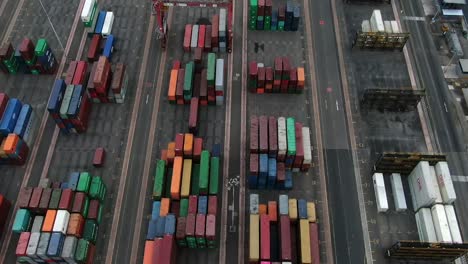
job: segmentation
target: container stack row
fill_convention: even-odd
[[[273,11],[273,0],[250,0],[249,9],[249,30],[260,30],[283,31],[297,31],[299,27],[300,17],[300,6],[296,4],[291,1],[287,1],[286,5],[280,7],[276,10]]]
[[[259,94],[268,93],[303,93],[305,86],[305,76],[303,67],[293,68],[288,57],[276,57],[274,61],[274,67],[265,67],[263,63],[258,63],[254,61],[250,62],[249,65],[248,88],[250,92]]]
[[[107,57],[110,62],[112,55],[114,48],[114,40],[115,40],[113,35],[109,35],[106,37],[102,37],[102,35],[98,34],[94,34],[91,39],[90,45],[88,49],[87,58],[88,62],[92,63],[98,60],[100,55]]]
[[[185,52],[191,52],[202,53],[203,51],[208,52],[226,52],[227,36],[227,16],[226,9],[220,9],[220,14],[215,14],[212,18],[210,25],[194,24],[187,24],[185,28],[183,46]]]
[[[434,204],[431,208],[420,208],[415,215],[420,241],[427,242],[458,243],[463,243],[463,242],[456,214],[453,205]]]
[[[103,203],[106,193],[106,187],[101,178],[97,176],[92,177],[88,172],[72,172],[67,182],[59,183],[32,188],[28,187],[21,189],[18,202],[19,209],[16,214],[12,229],[16,233],[21,234],[16,249],[17,262],[24,263],[64,262],[69,263],[92,263],[95,253],[99,225],[102,217]]]
[[[81,20],[85,28],[94,28],[96,25],[97,20],[98,16],[98,7],[97,0],[86,0],[83,6],[81,13]]]
[[[286,195],[279,195],[279,201],[270,201],[266,204],[260,204],[260,199],[258,194],[250,194],[250,200],[249,263],[272,263],[276,262],[289,263],[299,263],[316,264],[320,263],[319,239],[318,234],[318,225],[316,219],[315,203],[307,201],[303,199],[291,199]]]
[[[26,161],[29,151],[28,143],[32,136],[32,128],[34,124],[34,115],[32,107],[28,104],[23,104],[18,98],[9,98],[7,94],[0,92],[0,164],[11,165],[23,165]]]
[[[116,63],[113,72],[112,70],[112,66],[108,57],[101,55],[98,60],[92,64],[87,83],[87,93],[92,101],[95,103],[124,103],[128,85],[128,78],[126,72],[126,65],[122,63]]]
[[[222,105],[224,102],[225,79],[224,81],[225,69],[224,59],[216,58],[215,53],[208,53],[207,60],[207,67],[203,68],[202,63],[201,52],[199,57],[195,56],[195,60],[186,63],[184,68],[181,67],[180,61],[174,61],[169,80],[168,97],[169,103],[174,104],[191,104],[193,98],[198,98],[197,102],[201,105]]]
[[[113,12],[109,11],[103,11],[105,10],[98,11],[98,6],[96,0],[86,0],[81,13],[81,19],[85,27],[93,29],[93,33],[101,35],[105,37],[110,35],[111,33],[115,17]]]
[[[19,72],[38,75],[41,74],[51,74],[55,73],[57,66],[55,55],[45,39],[38,39],[36,46],[30,38],[24,38],[15,50],[11,43],[5,43],[0,48],[0,70],[5,73],[15,74]]]
[[[7,219],[8,218],[11,206],[11,202],[7,200],[5,196],[1,194],[0,195],[0,236],[4,235],[3,234],[3,232]]]

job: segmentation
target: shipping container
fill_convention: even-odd
[[[302,164],[304,159],[304,152],[303,143],[302,128],[303,128],[301,123],[296,122],[295,125],[296,146],[296,154],[293,163],[293,170],[297,172],[302,168]]]
[[[216,91],[224,91],[224,59],[217,59],[216,62],[216,76],[215,85]]]
[[[174,164],[172,177],[171,188],[171,198],[177,200],[179,200],[181,197],[180,193],[182,176],[183,162],[183,158],[180,156],[176,156],[174,159]]]
[[[145,241],[144,253],[143,260],[143,264],[151,264],[153,263],[153,259],[154,245],[155,241],[147,241],[149,240]]]
[[[294,221],[298,219],[298,215],[297,200],[295,199],[289,199],[288,203],[289,207],[289,218]]]
[[[307,203],[305,199],[299,199],[298,201],[297,199],[298,215],[299,219],[308,219],[307,208]]]
[[[216,247],[216,215],[212,214],[208,214],[206,218],[206,227],[205,236],[207,240],[207,244],[208,248],[212,248]]]
[[[279,214],[282,215],[289,215],[289,205],[288,196],[283,194],[281,195],[279,195]]]
[[[316,218],[316,212],[315,203],[311,202],[307,202],[307,213],[309,222],[313,222],[315,223],[317,219]]]
[[[391,181],[392,192],[393,194],[395,206],[396,211],[404,211],[407,209],[406,200],[404,195],[404,191],[401,179],[401,175],[398,173],[392,173],[390,177]]]
[[[191,100],[190,104],[189,123],[189,132],[195,135],[198,133],[198,125],[199,105],[199,98],[197,97],[193,97]]]
[[[170,209],[170,205],[171,201],[169,198],[162,198],[161,201],[160,212],[160,216],[165,216],[169,213]]]
[[[260,154],[259,157],[259,170],[258,187],[259,189],[263,189],[266,188],[267,183],[268,171],[268,155],[266,154]]]
[[[199,248],[205,248],[206,246],[205,230],[206,222],[206,215],[204,214],[197,214],[196,217],[196,223],[195,234],[197,246]]]
[[[105,159],[105,152],[104,148],[100,147],[98,148],[96,148],[93,159],[93,166],[96,167],[102,167]]]
[[[259,202],[259,195],[257,194],[250,194],[250,200],[249,204],[250,208],[250,214],[259,214],[259,208],[258,210]]]
[[[195,230],[196,226],[196,215],[194,214],[189,213],[187,217],[185,232],[186,240],[187,244],[189,248],[196,248]]]
[[[306,219],[300,219],[299,222],[299,230],[300,250],[300,263],[312,263],[311,250],[310,236],[309,221]]]
[[[444,205],[444,207],[449,227],[453,243],[463,243],[463,242],[457,218],[453,205]]]
[[[188,210],[188,214],[196,214],[198,210],[198,196],[194,195],[190,195],[189,197]]]
[[[278,214],[277,203],[274,201],[269,201],[268,204],[268,213],[271,222],[277,222],[278,220]]]
[[[36,255],[40,258],[44,260],[49,260],[49,257],[46,255],[49,244],[51,233],[46,233],[42,232],[40,238],[36,253]]]
[[[16,214],[15,219],[13,223],[12,231],[15,233],[19,233],[27,231],[29,229],[31,221],[31,215],[29,210],[25,209],[19,209]]]
[[[269,189],[273,189],[275,187],[277,180],[277,169],[276,164],[277,166],[276,159],[272,158],[269,158],[268,161],[268,175],[267,186]],[[266,154],[261,154],[264,155]]]
[[[258,153],[259,149],[259,118],[258,120],[257,116],[251,116],[250,121],[250,153]]]
[[[373,176],[373,181],[376,200],[377,208],[378,212],[385,212],[389,209],[388,204],[383,175],[382,173],[374,173]]]
[[[64,241],[63,248],[61,255],[61,258],[67,263],[73,264],[76,263],[74,258],[78,240],[76,237],[71,236],[67,236]]]
[[[259,204],[259,215],[263,215],[265,214],[266,216],[267,212],[267,205],[265,204]]]
[[[268,145],[269,153],[269,157],[272,158],[276,158],[276,156],[278,152],[278,132],[277,119],[273,117],[269,117],[268,120],[268,140],[269,144]]]
[[[203,150],[201,154],[200,164],[199,183],[199,191],[201,195],[205,195],[208,194],[209,178],[209,166],[210,154],[207,150]]]
[[[96,242],[98,231],[98,226],[96,222],[92,220],[86,219],[85,221],[83,233],[83,238],[93,243],[94,244],[96,244]]]
[[[184,134],[180,133],[177,133],[175,139],[175,156],[183,156],[184,144]]]
[[[59,204],[61,196],[62,189],[55,188],[51,190],[53,191],[52,192],[48,207],[50,209],[58,209]]]
[[[91,182],[91,177],[89,173],[87,172],[81,172],[80,175],[79,180],[76,191],[81,192],[88,193],[89,191],[90,186]]]
[[[191,47],[192,31],[192,25],[190,24],[186,24],[185,27],[184,36],[183,47],[186,52],[190,52]]]
[[[320,258],[319,239],[319,235],[318,224],[316,223],[311,223],[309,224],[311,251],[312,263],[315,264],[320,264]]]
[[[83,216],[78,213],[72,213],[70,216],[67,228],[66,234],[69,235],[74,236],[78,238],[81,238],[83,234],[84,226],[85,221],[84,220]]]
[[[260,245],[260,259],[263,260],[269,260],[271,255],[270,248],[270,219],[268,215],[260,215],[260,238],[261,236]]]
[[[280,218],[280,245],[281,259],[284,261],[291,261],[292,259],[291,236],[291,225],[290,220],[288,215],[281,215]]]
[[[187,217],[180,217],[177,219],[176,232],[176,238],[177,244],[181,247],[186,247],[187,245],[187,243],[185,239],[186,218]]]
[[[102,216],[103,206],[101,206],[99,201],[97,200],[91,200],[89,203],[89,208],[87,218],[90,219],[94,220],[99,224],[100,224]]]
[[[208,199],[208,209],[207,214],[217,215],[217,196],[209,196]]]
[[[104,37],[108,36],[111,34],[114,20],[114,13],[112,12],[106,12],[106,14],[104,22],[101,33]]]
[[[57,210],[47,210],[47,211],[42,228],[42,232],[51,232],[53,231],[54,223],[56,218],[57,212]]]
[[[60,257],[62,250],[65,238],[65,236],[61,233],[52,233],[51,236],[48,248],[47,249],[47,256],[55,260],[60,260]]]
[[[165,182],[166,164],[163,160],[158,160],[156,163],[156,167],[154,179],[153,193],[152,196],[154,200],[160,200],[162,196],[164,188],[164,184],[169,184]]]
[[[193,143],[194,139],[193,134],[187,133],[185,134],[184,135],[184,143],[183,147],[184,157],[191,158],[193,154]]]
[[[208,197],[206,196],[199,196],[198,198],[198,202],[197,213],[200,214],[206,215],[207,214],[208,204]]]
[[[448,166],[447,162],[438,162],[435,166],[435,168],[437,176],[438,183],[442,197],[444,203],[448,203],[449,204],[453,203],[456,199],[456,195],[451,176]]]
[[[220,162],[219,157],[211,157],[210,166],[210,170],[209,189],[209,194],[212,195],[216,195],[218,194],[219,186],[219,168]]]
[[[249,185],[249,188],[254,189],[258,188],[257,187],[258,182],[259,166],[259,156],[260,155],[251,153],[250,155],[249,170],[249,177],[248,181]]]
[[[44,216],[37,215],[36,217],[35,215],[33,222],[31,230],[31,232],[41,232],[42,226],[44,220]]]
[[[72,189],[64,189],[62,192],[60,200],[58,207],[58,209],[67,210],[67,211],[71,211],[72,204],[73,200],[73,193]]]
[[[197,48],[198,42],[199,25],[193,25],[192,28],[191,40],[190,45],[191,49],[193,49]]]
[[[436,196],[434,203],[443,203],[443,201],[439,186],[437,176],[437,174],[434,166],[431,166],[429,167],[430,171],[430,181],[434,187],[435,192]]]
[[[150,220],[148,223],[148,227],[147,231],[146,240],[152,240],[156,238],[157,237],[158,221],[162,221],[164,221],[159,219],[161,218],[159,218],[155,220]],[[164,223],[165,222],[161,222],[160,225]],[[162,235],[162,234],[163,233],[159,234]]]
[[[17,244],[15,253],[18,258],[22,257],[23,260],[27,263],[26,261],[29,260],[29,257],[26,257],[26,253],[30,237],[31,233],[29,232],[21,232],[19,239]]]
[[[268,136],[268,117],[264,116],[260,116],[259,119],[259,139],[260,145],[259,143],[260,153],[262,153],[263,154],[268,153],[268,141],[269,143]]]
[[[183,198],[188,198],[188,197],[190,194],[192,165],[192,160],[190,159],[184,159],[183,162],[183,170],[182,183],[181,187],[180,196]],[[187,138],[185,142],[189,141],[187,140]]]
[[[13,133],[17,134],[20,138],[24,139],[24,136],[32,114],[32,107],[28,104],[24,104],[21,109],[16,123],[15,126]],[[0,111],[0,118],[2,116]]]
[[[452,243],[452,239],[448,222],[445,212],[444,206],[440,204],[435,204],[437,205],[432,206],[431,211],[435,230],[438,242],[448,243]]]
[[[40,232],[31,232],[30,238],[27,246],[26,253],[27,256],[32,258],[36,258],[36,253],[39,242],[40,236],[41,235]]]
[[[249,231],[249,261],[252,262],[258,262],[260,259],[260,222],[259,215],[254,214],[250,214]]]
[[[176,249],[175,240],[173,235],[165,235],[163,238],[161,245],[160,255],[159,260],[154,263],[166,264],[170,264],[175,263],[176,257]]]
[[[2,117],[0,121],[0,135],[7,136],[9,133],[13,133],[18,118],[22,107],[22,104],[19,99],[13,98],[8,101],[6,108]]]
[[[432,211],[428,208],[421,208],[415,215],[418,231],[420,241],[425,242],[436,242],[437,240],[436,232],[435,230],[431,212]]]
[[[414,210],[417,211],[420,207],[430,206],[436,201],[437,197],[436,191],[435,184],[432,179],[430,169],[429,163],[426,161],[420,161],[416,167],[413,170],[408,177],[411,195],[412,197]]]
[[[278,120],[278,161],[284,161],[285,158],[287,153],[287,140],[286,123],[286,119],[283,117],[279,117]]]
[[[160,213],[161,203],[160,201],[155,201],[152,203],[151,220],[157,220],[157,218],[159,218]]]
[[[57,210],[57,211],[52,231],[55,232],[59,232],[65,235],[67,234],[67,230],[69,222],[70,217],[70,213],[68,211],[64,210]]]
[[[89,198],[85,195],[87,194],[80,192],[76,192],[75,195],[74,201],[72,207],[72,213],[81,213],[86,219],[89,208]]]
[[[33,212],[37,212],[42,194],[43,188],[38,187],[34,187],[33,190],[29,204],[29,209]]]

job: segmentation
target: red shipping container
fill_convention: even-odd
[[[73,194],[74,194],[73,190],[69,189],[64,189],[62,192],[62,193],[59,204],[59,209],[70,211],[71,211],[71,209],[73,198]]]
[[[250,80],[257,80],[258,78],[258,66],[257,62],[253,61],[252,60],[249,64],[249,76]]]
[[[277,80],[281,80],[283,68],[282,59],[281,57],[276,57],[275,59],[274,66],[274,79]]]
[[[42,194],[43,189],[39,187],[34,187],[33,190],[29,204],[29,209],[34,212],[37,212]]]
[[[289,82],[288,84],[289,88],[291,91],[295,91],[297,86],[297,68],[294,68],[290,70]]]
[[[283,80],[288,78],[290,73],[291,67],[290,61],[288,57],[282,57],[282,65],[283,69],[282,76],[283,77],[282,80]]]
[[[17,257],[26,256],[26,252],[28,245],[31,232],[22,232],[20,235],[19,241],[18,241],[15,253]]]
[[[184,138],[184,134],[180,133],[177,133],[175,139],[175,156],[183,156]]]
[[[218,48],[219,36],[219,14],[218,16],[217,14],[213,16],[212,21],[212,27],[211,44],[212,48]]]
[[[198,47],[203,49],[205,45],[205,41],[206,27],[205,25],[199,25],[198,40]]]
[[[208,201],[208,212],[206,213],[216,215],[217,213],[217,196],[209,196]]]
[[[290,220],[288,215],[281,215],[280,218],[280,235],[281,247],[280,245],[281,259],[284,261],[291,261],[292,259],[291,237],[291,225]]]
[[[278,10],[278,21],[285,21],[285,6],[280,6]]]
[[[86,264],[93,264],[94,259],[96,250],[96,248],[94,244],[90,243],[89,246],[88,251]]]
[[[289,80],[283,80],[281,81],[280,92],[283,93],[287,93],[288,88]]]
[[[195,235],[195,230],[196,216],[195,214],[191,214],[189,213],[187,217],[186,224],[185,235],[190,237],[194,237]]]
[[[187,24],[185,27],[184,38],[183,47],[185,52],[190,52],[191,42],[192,29],[192,25],[191,24]]]
[[[310,237],[311,249],[312,263],[315,264],[320,264],[320,258],[319,243],[318,228],[318,224],[316,223],[309,223],[309,229]]]
[[[21,43],[19,47],[19,51],[22,57],[25,61],[32,61],[34,57],[34,43],[28,38],[24,38]]]
[[[156,263],[161,264],[172,264],[176,263],[176,249],[175,240],[173,235],[164,235],[162,241],[159,259]]]
[[[271,67],[266,67],[265,70],[265,86],[266,92],[271,93],[273,88],[273,68]]]
[[[185,217],[178,217],[177,221],[176,230],[176,240],[185,240],[185,236],[186,224],[187,218]]]
[[[201,72],[200,92],[200,104],[203,105],[207,105],[208,88],[207,81],[207,70],[205,69],[204,68]]]
[[[198,196],[194,195],[190,195],[189,198],[188,214],[196,214],[197,212],[198,200]]]
[[[88,80],[87,84],[87,88],[88,92],[94,93],[96,92],[93,80],[97,69],[97,63],[93,63],[92,65],[90,74]]]
[[[203,139],[201,138],[195,138],[194,141],[194,145],[193,158],[195,162],[199,162],[200,160],[201,153],[203,145]]]
[[[206,25],[205,40],[204,47],[204,51],[209,52],[211,52],[211,42],[212,30],[212,26],[210,25]]]
[[[264,67],[259,67],[258,70],[258,77],[257,88],[264,88],[265,86],[266,71]]]
[[[207,240],[215,241],[216,239],[216,215],[212,214],[208,214],[206,218],[206,229],[205,236]]]
[[[1,235],[5,224],[8,217],[11,206],[11,204],[4,196],[0,194],[0,233]]]
[[[90,200],[89,205],[88,213],[87,217],[88,219],[92,219],[97,220],[98,218],[99,211],[100,205],[98,200]]]
[[[19,207],[20,208],[28,208],[31,197],[33,190],[33,188],[29,187],[23,187],[20,192],[17,204]]]
[[[4,112],[9,99],[9,97],[4,93],[0,93],[0,120],[1,118],[2,117]]]
[[[268,117],[264,116],[260,116],[259,119],[259,139],[260,145],[259,143],[260,153],[263,154],[267,154],[268,152]]]
[[[251,153],[250,156],[250,162],[249,171],[251,175],[258,175],[259,171],[259,155],[254,153]]]
[[[126,65],[122,63],[117,63],[114,73],[112,76],[111,88],[114,94],[120,94],[124,84],[125,78]]]
[[[84,207],[85,202],[86,198],[86,194],[81,192],[76,192],[72,207],[72,213],[81,213]]]
[[[180,60],[174,60],[173,63],[172,69],[177,70],[179,70],[181,68],[181,64]]]
[[[38,208],[41,212],[45,212],[48,208],[48,207],[50,200],[52,192],[52,189],[50,188],[45,188],[44,190],[43,188],[41,199],[39,203],[39,207]]]
[[[197,214],[196,219],[196,225],[195,236],[198,238],[204,238],[205,236],[205,230],[206,220],[206,216],[202,214]]]
[[[258,0],[258,3],[257,16],[264,16],[265,14],[265,0]]]
[[[199,100],[197,97],[193,97],[191,100],[190,106],[189,123],[189,132],[195,135],[198,133],[198,125],[199,105]]]
[[[112,80],[111,75],[112,77],[112,74],[110,70],[110,65],[109,68],[105,69],[105,71],[103,75],[105,77],[104,81],[101,85],[97,85],[97,87],[95,82],[95,85],[96,91],[99,97],[102,97],[101,102],[108,102],[108,96],[110,85]],[[99,69],[99,64],[98,67]],[[96,80],[96,75],[95,78]]]
[[[101,167],[103,165],[105,158],[105,149],[101,147],[97,148],[96,148],[93,159],[93,166],[97,167]]]
[[[103,56],[100,56],[98,62],[97,61],[97,66],[95,74],[93,81],[96,89],[99,95],[99,93],[100,87],[105,85],[106,80],[107,81],[110,70],[110,64],[107,57]],[[104,94],[107,95],[107,93]]]
[[[270,217],[270,221],[275,222],[279,221],[278,220],[277,203],[274,201],[269,201],[268,204],[268,216]]]
[[[270,258],[270,220],[268,215],[264,214],[260,215],[260,244],[260,259],[263,260],[269,260]]]
[[[73,83],[74,76],[77,66],[77,61],[71,61],[68,68],[65,80],[65,83],[68,85]]]
[[[176,97],[177,103],[178,105],[181,100],[182,102],[181,104],[183,104],[183,91],[185,74],[185,69],[179,69],[178,72],[177,82],[176,91]]]
[[[279,186],[282,186],[284,184],[285,180],[285,163],[281,162],[278,162],[277,165],[277,182]]]
[[[250,153],[258,153],[259,149],[259,121],[257,117],[258,116],[252,115],[250,121]]]
[[[159,259],[161,254],[161,249],[163,241],[163,239],[161,238],[156,238],[154,239],[153,250],[153,255],[152,259],[153,259],[152,263],[159,263]]]
[[[165,161],[166,166],[168,164],[167,159],[167,149],[163,149],[165,150],[161,150],[161,160]]]
[[[87,58],[89,62],[95,62],[99,53],[99,48],[100,50],[102,36],[99,34],[94,34],[91,41],[88,51]]]
[[[303,138],[302,133],[302,124],[298,122],[296,122],[295,125],[296,145],[296,155],[293,164],[293,168],[295,168],[300,169],[302,165],[304,158]]]
[[[281,80],[274,80],[273,83],[273,93],[278,93],[280,92],[281,84]]]
[[[278,152],[278,145],[277,126],[277,119],[274,117],[270,116],[268,120],[268,131],[269,151],[269,157],[276,157],[276,156]]]
[[[72,83],[74,85],[84,85],[87,69],[87,63],[83,61],[79,61],[77,64],[76,70],[74,76]]]
[[[172,200],[170,206],[170,213],[175,215],[176,219],[179,215],[180,207],[180,201],[176,200]]]

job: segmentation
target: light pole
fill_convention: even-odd
[[[42,8],[45,14],[52,29],[60,46],[62,51],[64,50],[64,48],[56,31],[46,10],[42,2],[42,0],[38,0],[41,5]]]

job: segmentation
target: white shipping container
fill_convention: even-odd
[[[378,212],[385,212],[389,209],[388,207],[388,203],[386,193],[384,180],[383,175],[382,173],[374,173],[373,178],[374,188],[376,199],[376,201]]]
[[[436,197],[435,203],[443,203],[443,202],[439,186],[437,179],[436,171],[434,166],[430,166],[430,170],[431,182],[432,182],[434,186],[435,192],[437,199]]]
[[[309,127],[303,127],[302,129],[303,143],[304,157],[303,164],[311,165],[312,163],[312,152],[310,136],[310,131]]]
[[[278,155],[286,155],[287,149],[286,130],[286,119],[283,117],[279,117],[278,120]]]
[[[219,22],[219,32],[224,32],[224,34],[227,30],[226,31],[227,20],[227,16],[226,9],[222,8],[220,9]],[[218,36],[222,36],[221,34]]]
[[[395,207],[396,211],[403,211],[407,209],[407,206],[402,183],[401,176],[399,173],[392,173],[390,177],[391,179],[391,183],[392,191],[394,199]]]
[[[449,204],[453,203],[456,199],[456,195],[448,166],[448,162],[438,162],[435,167],[438,183],[442,197],[443,202]]]
[[[191,48],[197,48],[198,44],[199,25],[193,25],[192,29],[191,42]]]
[[[67,236],[65,239],[62,251],[61,257],[68,263],[72,264],[76,264],[76,262],[74,259],[76,248],[78,240],[76,237],[72,236]]]
[[[111,34],[114,20],[114,16],[113,12],[106,12],[106,16],[104,22],[101,34],[104,36],[107,36]]]
[[[56,216],[53,228],[53,232],[60,232],[66,235],[66,233],[68,226],[70,215],[70,213],[66,210],[58,210]]]
[[[282,215],[289,215],[289,200],[288,195],[284,195],[284,194],[279,196],[279,214]]]
[[[384,24],[385,32],[390,34],[393,33],[391,23],[390,21],[384,21]]]
[[[463,243],[463,242],[460,231],[459,226],[456,215],[453,205],[444,205],[444,207],[449,227],[453,243]]]
[[[223,91],[224,89],[224,59],[217,59],[216,62],[216,74],[215,83],[215,87],[217,91]]]
[[[382,17],[380,10],[376,10],[378,9],[374,10],[370,19],[371,28],[373,32],[384,32],[385,30],[385,29]]]
[[[428,208],[422,208],[415,214],[417,224],[418,226],[418,231],[419,237],[422,242],[436,242],[437,238],[432,218],[431,210]]]
[[[434,204],[437,198],[436,191],[433,181],[431,180],[430,167],[428,161],[421,161],[412,171],[408,178],[412,197],[413,201],[414,210],[416,211],[422,207],[426,207],[430,206]]]
[[[453,242],[452,241],[450,230],[445,212],[444,206],[440,204],[435,204],[431,209],[432,217],[434,225],[434,228],[436,232],[438,242],[449,243]]]
[[[258,214],[259,212],[258,208],[259,202],[259,195],[257,194],[250,194],[250,204],[249,202],[250,208],[250,214]]]
[[[361,31],[364,32],[372,32],[370,24],[370,21],[368,20],[363,20],[361,24]]]
[[[41,235],[40,232],[32,232],[29,240],[26,252],[26,255],[33,258],[37,257],[36,254],[37,248],[39,243],[40,235]]]
[[[81,14],[81,18],[82,22],[89,22],[91,17],[94,5],[96,1],[97,0],[86,0],[83,7]]]
[[[392,20],[391,23],[393,33],[401,33],[400,29],[399,28],[398,22],[396,20]]]

